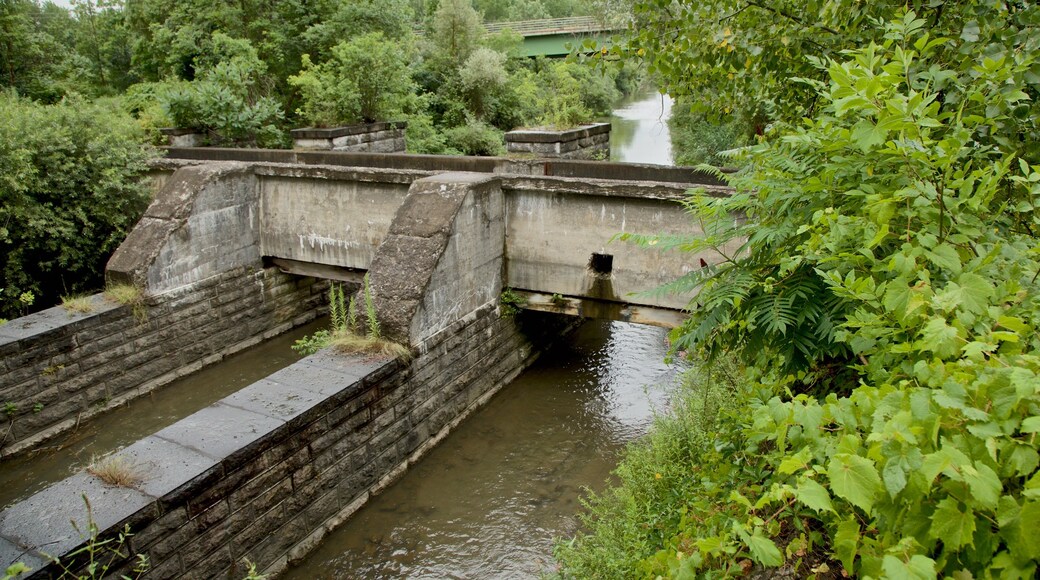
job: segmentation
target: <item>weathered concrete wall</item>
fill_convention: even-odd
[[[252,166],[262,192],[260,234],[263,255],[363,271],[370,268],[384,239],[392,240],[382,253],[397,262],[383,282],[391,285],[379,291],[387,300],[413,305],[427,286],[446,289],[428,296],[427,319],[401,314],[414,328],[394,327],[395,337],[421,337],[420,327],[432,323],[444,310],[472,306],[451,301],[459,300],[455,281],[470,284],[475,277],[496,282],[474,290],[482,299],[486,292],[499,290],[490,258],[464,255],[500,247],[497,223],[504,223],[506,286],[536,294],[563,296],[677,311],[685,307],[691,296],[646,296],[640,295],[696,269],[723,259],[717,252],[685,253],[677,250],[654,251],[611,240],[622,232],[689,236],[698,233],[680,203],[690,184],[636,180],[551,177],[490,173],[457,173],[425,177],[428,172],[416,171],[275,165],[263,163]],[[485,198],[464,211],[469,215],[479,209],[486,225],[468,238],[463,232],[468,226],[453,222],[460,207],[448,204],[443,212],[416,200],[416,209],[406,209],[406,186],[417,179],[436,184],[428,193],[445,186],[448,193],[428,198],[461,201],[450,181],[464,175],[474,183],[496,181],[503,194]],[[413,273],[423,260],[440,260],[443,254],[427,252],[428,236],[453,234],[457,224],[461,229],[452,246],[462,265],[445,263],[446,272],[435,281]],[[592,253],[612,256],[610,275],[597,275],[588,268]],[[390,223],[397,208],[416,214],[392,231]],[[627,319],[621,312],[583,310],[588,315]],[[724,186],[702,185],[713,195],[729,194]],[[661,174],[668,179],[683,176],[673,171]],[[446,219],[430,230],[431,219]],[[581,169],[571,161],[566,171]],[[612,176],[617,164],[608,164]],[[472,266],[483,268],[478,275]]]
[[[0,458],[35,448],[74,429],[82,421],[117,406],[248,347],[315,318],[326,285],[281,274],[276,270],[241,267],[218,274],[193,285],[190,290],[149,297],[136,309],[120,305],[99,295],[91,297],[91,313],[72,313],[59,306],[0,325],[0,401],[14,405],[13,414],[0,418],[5,435],[0,448]]]
[[[53,573],[41,552],[62,556],[83,543],[68,522],[85,523],[85,509],[79,496],[86,493],[104,538],[128,524],[132,529],[128,552],[147,555],[152,565],[146,578],[242,578],[246,558],[268,573],[277,573],[304,556],[332,530],[439,441],[464,418],[533,361],[537,351],[512,319],[502,319],[491,303],[459,319],[417,346],[418,356],[409,363],[340,355],[327,351],[311,356],[119,452],[132,465],[138,466],[146,479],[135,489],[107,486],[86,473],[75,475],[0,513],[0,568],[18,559],[37,569],[36,578]],[[531,325],[551,337],[561,331],[562,319],[540,318]]]
[[[259,183],[261,215],[260,232],[260,251],[262,255],[357,269],[367,269],[387,232],[394,214],[405,198],[411,182],[426,174],[406,171],[399,171],[304,167],[293,169],[282,166],[255,167]]]
[[[718,263],[722,257],[715,252],[687,253],[677,250],[655,251],[611,239],[619,233],[629,233],[693,236],[699,233],[678,201],[683,197],[682,189],[666,184],[623,183],[574,179],[518,178],[504,182],[506,206],[506,286],[542,293],[598,299],[674,309],[684,309],[690,296],[648,296],[640,294],[654,289],[700,267],[702,258],[706,263]],[[597,274],[590,265],[593,254],[612,256],[609,275]]]
[[[167,180],[139,222],[112,256],[106,268],[106,277],[112,281],[133,284],[150,295],[159,294],[181,288],[233,269],[248,266],[260,266],[257,191],[256,179],[249,165],[239,163],[226,163],[182,168]]]
[[[578,177],[596,180],[616,180],[682,184],[688,187],[698,185],[723,188],[726,184],[702,170],[692,167],[670,167],[658,165],[563,159],[555,158],[534,159],[404,154],[387,155],[383,154],[226,148],[167,148],[167,157],[155,163],[156,169],[170,168],[186,163],[206,163],[216,161],[232,161],[349,167],[363,167],[419,171],[429,174],[445,172],[474,172],[540,176]]]
[[[506,152],[531,154],[540,157],[574,159],[608,159],[610,152],[610,135],[611,125],[607,123],[598,123],[567,130],[556,131],[548,130],[516,130],[505,133]]]

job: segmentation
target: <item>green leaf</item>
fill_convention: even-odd
[[[753,535],[745,537],[745,541],[749,549],[753,560],[764,566],[771,567],[779,566],[783,564],[783,557],[781,552],[772,540],[761,535],[759,530],[756,529]]]
[[[974,499],[982,506],[988,509],[995,509],[999,500],[1002,486],[1000,479],[994,471],[985,464],[976,463],[975,467],[963,466],[962,471],[964,480],[968,485]]]
[[[858,455],[846,454],[836,454],[828,464],[828,474],[834,494],[848,501],[854,505],[869,513],[883,485],[874,464],[869,460]]]
[[[894,498],[906,485],[907,481],[905,462],[902,458],[893,457],[887,462],[883,470],[882,475],[885,486],[890,496]]]
[[[961,511],[959,502],[950,496],[938,503],[936,510],[931,517],[932,523],[929,533],[932,537],[943,541],[947,549],[953,550],[965,545],[972,545],[972,536],[976,529],[975,517],[969,507],[966,511]]]
[[[956,328],[949,326],[943,318],[933,317],[925,326],[921,333],[922,343],[921,350],[929,350],[941,357],[950,357],[958,354],[959,348]]]
[[[1034,417],[1029,417],[1022,421],[1020,429],[1021,433],[1036,433],[1040,432],[1040,416],[1032,416]]]
[[[935,561],[923,555],[913,555],[908,563],[892,555],[886,555],[883,560],[883,568],[886,579],[899,580],[933,580],[937,577],[935,569]]]
[[[1027,558],[1034,559],[1040,558],[1040,542],[1036,541],[1037,530],[1040,530],[1040,502],[1026,501],[1022,507],[1018,517],[1018,523],[1021,533],[1021,537],[1028,539],[1028,541],[1024,542],[1026,551],[1023,555]]]
[[[830,495],[826,488],[810,478],[803,478],[799,482],[795,492],[796,499],[817,512],[834,512],[831,500]]]
[[[838,558],[842,563],[846,571],[852,574],[854,570],[854,565],[858,544],[860,537],[860,528],[858,523],[855,518],[849,518],[840,523],[834,536],[833,545],[835,553]]]

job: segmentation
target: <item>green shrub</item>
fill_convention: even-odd
[[[697,350],[718,358],[738,353],[749,365],[740,421],[723,430],[715,446],[738,445],[745,454],[705,462],[707,470],[740,469],[740,478],[705,503],[689,500],[677,525],[653,541],[659,552],[641,561],[638,575],[732,573],[744,559],[762,567],[799,566],[802,558],[825,549],[822,565],[849,577],[1035,577],[1040,554],[1033,537],[1040,524],[1040,275],[1040,167],[1018,156],[1014,119],[1020,104],[1027,104],[1037,56],[1023,36],[1005,36],[1004,8],[994,7],[979,21],[989,26],[957,38],[933,38],[915,13],[898,14],[872,42],[835,60],[817,60],[830,80],[813,85],[820,103],[818,115],[795,126],[779,126],[771,139],[749,151],[747,169],[732,180],[736,192],[726,199],[694,194],[688,205],[707,235],[695,240],[639,238],[644,243],[690,250],[723,249],[729,260],[691,274],[672,288],[699,288],[690,320],[673,334],[675,348]],[[977,38],[1003,38],[1009,51],[998,59],[971,52]]]
[[[147,189],[139,177],[154,150],[144,145],[145,137],[139,125],[113,100],[88,101],[70,97],[54,105],[40,105],[7,93],[0,93],[0,289],[0,316],[13,317],[23,313],[22,295],[34,295],[34,308],[45,308],[57,303],[62,295],[87,292],[102,287],[104,264],[145,209],[148,199]]]
[[[445,131],[445,138],[448,145],[465,155],[494,156],[504,154],[504,148],[503,133],[491,126],[479,121],[471,120],[464,125],[450,129]]]
[[[385,39],[381,32],[367,34],[336,45],[329,60],[317,65],[305,54],[301,73],[289,78],[289,82],[301,91],[302,105],[298,112],[302,119],[316,126],[325,127],[388,119],[403,113],[408,100],[416,91],[408,67],[408,58],[399,41]]]
[[[744,119],[735,116],[725,122],[714,120],[701,113],[694,111],[685,100],[680,99],[674,103],[669,124],[674,158],[677,165],[695,166],[702,164],[708,164],[716,166],[725,166],[733,164],[733,158],[720,153],[750,144],[750,124]]]
[[[214,32],[212,36],[217,53],[204,60],[197,60],[196,77],[191,81],[167,81],[160,90],[159,97],[167,117],[176,127],[193,129],[208,134],[211,144],[268,147],[282,145],[286,136],[277,125],[283,117],[281,107],[276,100],[267,95],[270,91],[266,78],[266,66],[248,40],[231,38],[219,32]]]

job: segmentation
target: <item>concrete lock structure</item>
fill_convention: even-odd
[[[138,312],[94,297],[96,311],[81,315],[53,309],[0,325],[4,396],[22,403],[47,397],[46,414],[14,416],[5,455],[21,454],[66,431],[78,421],[314,317],[330,279],[356,286],[367,272],[383,334],[411,349],[410,360],[343,355],[329,350],[312,355],[118,452],[143,470],[144,481],[135,488],[109,486],[82,472],[0,512],[0,567],[22,560],[41,578],[58,572],[48,558],[72,553],[86,541],[68,522],[85,523],[84,494],[103,539],[130,526],[127,554],[145,554],[151,562],[148,578],[241,576],[246,559],[270,574],[284,570],[407,468],[537,357],[542,348],[585,316],[670,326],[678,323],[689,298],[643,293],[721,256],[647,251],[611,240],[621,232],[691,234],[692,227],[679,200],[692,185],[726,196],[727,188],[692,169],[541,159],[477,158],[267,150],[170,149],[168,158],[155,164],[152,177],[158,189],[152,205],[108,263],[107,278],[139,287],[145,296]],[[524,316],[501,317],[499,298],[506,289],[523,299]]]

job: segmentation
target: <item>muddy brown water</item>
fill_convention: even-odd
[[[102,456],[127,446],[301,359],[290,347],[294,341],[328,325],[327,316],[226,358],[218,363],[176,381],[152,393],[82,424],[73,432],[51,441],[36,453],[4,461],[0,466],[0,506],[6,506],[26,498],[50,485],[67,477],[86,467],[94,456]]]
[[[290,579],[341,578],[531,578],[552,570],[552,539],[575,533],[583,488],[603,489],[624,445],[645,432],[655,413],[663,408],[680,368],[663,363],[667,348],[664,329],[610,321],[588,321],[512,382],[383,493],[371,499],[356,515],[335,531],[307,559],[283,576]]]

